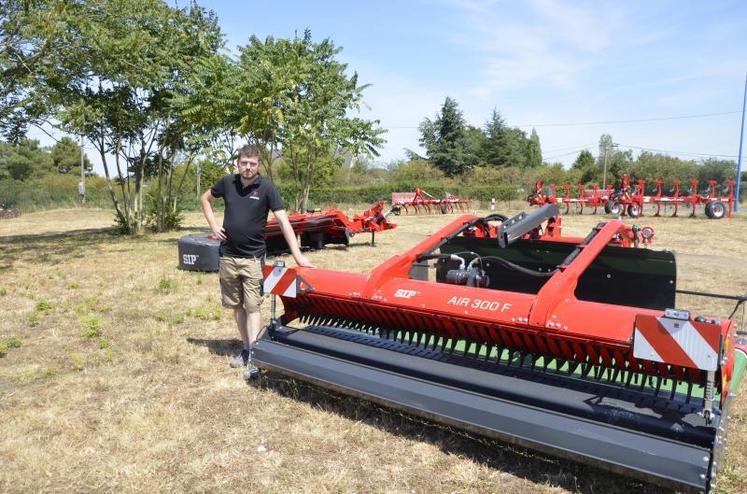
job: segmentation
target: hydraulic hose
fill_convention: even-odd
[[[735,348],[734,353],[735,359],[733,372],[732,374],[730,388],[732,393],[736,394],[738,393],[740,384],[745,372],[745,368],[747,368],[747,345],[740,345]]]

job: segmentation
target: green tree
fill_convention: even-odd
[[[243,115],[239,103],[242,99],[240,94],[242,74],[237,63],[227,55],[216,53],[196,60],[192,70],[172,99],[174,105],[179,116],[180,134],[184,137],[186,149],[193,154],[200,154],[204,160],[220,167],[225,175],[233,170],[236,149],[240,145],[238,128]],[[272,179],[272,171],[271,166],[275,148],[265,149],[268,153],[262,156],[266,174]],[[249,84],[247,87],[257,89],[256,85]],[[262,136],[268,132],[259,132]],[[246,136],[240,138],[247,140]]]
[[[572,165],[572,169],[578,171],[578,174],[580,183],[586,183],[597,180],[598,170],[591,152],[587,150],[582,150]]]
[[[345,152],[355,155],[378,156],[377,148],[385,141],[381,136],[384,131],[378,127],[378,121],[365,120],[350,115],[360,110],[363,90],[368,86],[359,84],[357,73],[346,75],[347,66],[336,59],[341,50],[327,38],[316,44],[311,40],[311,32],[307,29],[302,36],[287,40],[266,39],[263,44],[253,36],[248,47],[242,51],[240,62],[241,68],[264,67],[272,60],[275,65],[274,70],[284,70],[289,73],[279,91],[258,94],[263,98],[274,97],[289,104],[271,105],[270,110],[284,108],[282,126],[279,133],[284,164],[292,170],[295,190],[294,205],[300,209],[305,209],[312,187],[325,187],[342,161],[342,156]],[[240,130],[249,134],[255,127],[251,122],[254,113],[245,112]],[[271,54],[270,61],[260,55],[267,52]],[[257,136],[262,143],[269,137]]]
[[[522,168],[526,167],[528,162],[527,158],[528,150],[526,136],[522,130],[508,127],[496,108],[494,109],[489,120],[485,123],[485,133],[486,137],[482,153],[483,160],[489,165],[503,167],[510,167],[514,166]]]
[[[601,168],[604,164],[605,159],[609,159],[610,155],[614,152],[615,145],[610,134],[605,133],[600,136],[598,147],[598,163]]]
[[[66,174],[73,170],[79,170],[81,165],[81,154],[79,145],[71,138],[66,136],[60,139],[51,149],[51,155],[53,167],[60,173]],[[85,173],[91,173],[93,166],[85,153],[83,154],[84,164]]]
[[[539,136],[534,128],[533,128],[531,132],[530,137],[527,143],[527,166],[532,168],[536,167],[541,166],[542,162],[542,157],[541,146]]]
[[[425,180],[434,181],[438,180],[444,177],[444,173],[431,162],[427,160],[419,159],[403,162],[394,163],[390,168],[390,172],[391,182],[399,184],[403,187],[412,189],[420,184]]]
[[[5,178],[9,178],[20,181],[28,179],[33,175],[49,174],[52,169],[52,161],[49,152],[39,146],[39,141],[34,139],[21,138],[17,144],[12,143],[0,142],[0,179]]]
[[[468,125],[465,130],[465,143],[466,153],[469,165],[468,169],[472,169],[473,167],[483,165],[481,154],[485,145],[486,137],[484,133],[480,128]]]
[[[181,111],[188,123],[213,140],[222,135],[223,142],[233,144],[236,139],[258,145],[262,151],[263,172],[272,180],[276,169],[283,179],[292,183],[294,192],[293,205],[295,209],[305,209],[312,188],[326,186],[342,162],[340,158],[344,153],[368,157],[377,155],[377,148],[384,142],[377,122],[354,117],[362,103],[362,93],[367,86],[359,84],[357,74],[347,75],[347,66],[336,59],[341,50],[328,39],[314,43],[310,31],[306,30],[302,36],[291,39],[277,39],[269,36],[263,41],[252,35],[247,45],[240,48],[238,60],[217,56],[207,60],[204,67],[193,76],[191,91],[180,102]]]
[[[704,189],[707,185],[708,180],[716,180],[719,185],[721,185],[728,179],[736,179],[736,162],[729,160],[719,160],[714,158],[710,158],[703,161],[697,169],[697,178],[699,181],[700,187]]]
[[[613,141],[611,135],[607,134],[602,134],[599,141],[599,153],[597,166],[604,180],[604,171],[605,165],[607,170],[606,179],[607,183],[611,183],[615,180],[619,180],[625,174],[631,175],[634,171],[634,163],[631,149],[623,151],[616,149],[617,145]],[[605,187],[601,183],[600,186]]]
[[[653,153],[646,151],[640,153],[633,166],[633,174],[637,178],[643,179],[647,181],[647,188],[650,192],[655,190],[655,179],[662,179],[664,192],[669,193],[672,187],[672,180],[678,179],[686,183],[687,180],[696,176],[697,170],[697,166],[695,162],[657,153]]]
[[[427,157],[434,165],[448,176],[460,175],[472,167],[477,161],[477,156],[471,152],[465,121],[456,101],[447,96],[440,111],[433,121],[427,118],[420,124],[419,129],[421,134],[420,143],[426,150]]]
[[[86,136],[100,154],[117,220],[123,232],[138,232],[144,225],[144,181],[147,164],[157,163],[162,173],[165,163],[170,170],[178,146],[172,130],[178,117],[171,103],[175,91],[199,59],[216,52],[222,43],[215,16],[192,4],[187,8],[173,8],[160,0],[108,0],[28,2],[21,0],[4,2],[0,14],[0,41],[7,48],[0,59],[0,69],[5,77],[0,98],[0,125],[7,137],[16,138],[30,125],[40,125],[46,122],[72,134]]]

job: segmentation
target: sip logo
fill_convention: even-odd
[[[199,256],[194,254],[183,254],[183,264],[188,265],[194,265]]]
[[[408,299],[413,297],[419,292],[412,290],[403,289],[399,289],[394,292],[394,297],[400,298],[404,298]]]

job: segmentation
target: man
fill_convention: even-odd
[[[302,267],[314,267],[300,251],[297,240],[283,207],[279,193],[270,181],[259,174],[260,156],[258,147],[246,145],[239,150],[237,160],[238,174],[225,176],[202,195],[201,201],[203,213],[215,237],[221,240],[219,274],[223,307],[232,308],[237,326],[243,342],[242,353],[231,361],[231,367],[245,366],[244,378],[254,378],[259,372],[251,361],[251,351],[261,329],[260,313],[262,276],[262,264],[265,253],[265,240],[264,233],[268,212],[272,211],[277,219],[295,262]],[[225,205],[223,226],[219,227],[215,220],[211,202],[218,198],[223,198]]]

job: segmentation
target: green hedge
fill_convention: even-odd
[[[380,199],[384,200],[388,203],[391,199],[392,192],[414,192],[416,186],[420,186],[426,192],[437,198],[445,197],[447,192],[462,198],[484,201],[490,201],[491,197],[499,201],[514,200],[525,195],[517,187],[508,184],[490,185],[477,185],[455,184],[447,185],[436,183],[422,182],[418,185],[412,184],[375,184],[363,186],[345,186],[331,187],[319,190],[312,190],[310,197],[310,207],[324,207],[328,204],[345,204],[372,203]],[[277,187],[286,204],[296,191],[291,184],[281,184]]]
[[[447,192],[462,198],[485,201],[489,201],[493,197],[500,201],[513,200],[526,194],[517,192],[517,187],[506,184],[492,185],[471,185],[456,183],[449,184],[421,182],[420,184],[410,183],[382,183],[359,186],[344,185],[312,190],[309,207],[325,207],[329,204],[369,204],[381,199],[390,202],[392,192],[414,192],[416,185],[437,198],[444,197]],[[25,181],[7,180],[0,181],[0,202],[9,207],[17,207],[26,212],[46,209],[75,207],[79,205],[77,186],[79,177],[71,175],[46,175]],[[112,208],[111,200],[104,177],[88,177],[86,181],[86,207]],[[179,202],[184,210],[199,210],[200,206],[199,199],[193,187],[185,188]],[[278,183],[278,190],[289,208],[295,191],[291,183]],[[222,210],[222,202],[218,201],[215,205]]]
[[[22,181],[8,179],[0,180],[0,203],[4,203],[8,207],[17,207],[23,212],[46,209],[75,207],[79,204],[78,187],[79,177],[74,175],[48,174]],[[87,177],[86,182],[86,205],[92,207],[108,208],[112,206],[105,179],[101,177]]]

